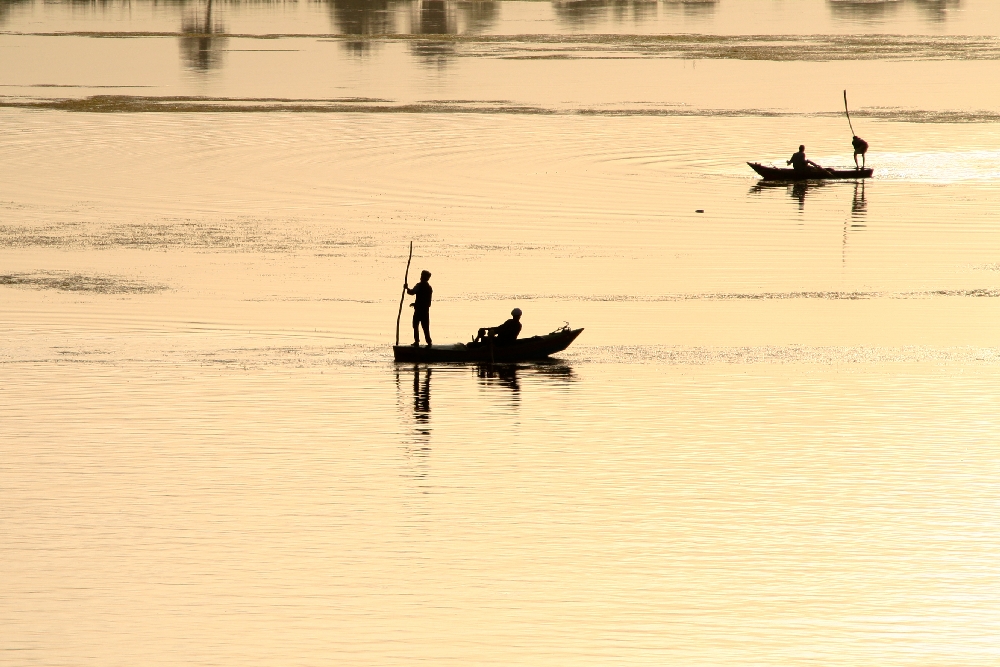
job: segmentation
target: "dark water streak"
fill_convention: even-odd
[[[568,107],[544,107],[505,100],[489,101],[463,100],[434,100],[404,103],[382,98],[334,98],[330,99],[169,96],[95,95],[81,98],[29,98],[0,95],[0,108],[44,109],[88,113],[137,113],[141,112],[178,113],[210,112],[215,113],[255,113],[278,112],[309,113],[365,113],[502,114],[616,116],[712,117],[725,118],[753,117],[776,118],[807,117],[812,118],[841,117],[840,111],[809,112],[805,113],[770,109],[703,109],[645,104],[618,108]],[[992,123],[1000,121],[1000,112],[988,110],[925,110],[882,107],[852,110],[852,117],[908,123]]]

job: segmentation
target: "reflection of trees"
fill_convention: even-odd
[[[827,0],[833,18],[861,21],[876,21],[884,19],[896,12],[903,4],[901,0]]]
[[[395,32],[394,9],[393,4],[386,0],[330,0],[329,6],[335,24],[340,33],[351,35],[371,35],[390,34]]]
[[[418,0],[415,4],[411,20],[411,32],[416,35],[444,35],[457,33],[457,27],[454,13],[448,3],[443,0]],[[454,42],[445,40],[419,40],[411,43],[411,48],[414,54],[428,62],[439,67],[444,66],[449,58],[454,54],[455,48]]]
[[[491,0],[417,0],[411,4],[411,33],[430,35],[459,34],[476,34],[491,27],[499,15],[499,2]]]
[[[409,23],[408,34],[433,36],[437,35],[476,34],[489,29],[499,17],[499,2],[495,0],[325,0],[329,5],[335,29],[342,34],[372,36],[394,34],[400,31],[399,24]],[[434,64],[442,65],[454,54],[455,46],[453,40],[414,40],[409,45],[414,54]],[[344,42],[351,51],[363,55],[378,43],[366,40]]]
[[[27,4],[32,0],[0,0],[0,25],[5,23],[10,13],[11,8],[16,5]]]
[[[329,6],[334,25],[339,32],[348,35],[379,35],[396,33],[395,21],[396,3],[385,0],[330,0]],[[360,54],[367,53],[373,44],[367,40],[345,42],[346,47],[351,51]]]
[[[499,2],[491,0],[464,0],[457,3],[460,18],[464,24],[463,32],[476,34],[489,29],[496,21],[499,15]]]
[[[680,13],[688,17],[707,17],[713,14],[718,4],[718,0],[666,0],[663,7],[669,12]]]
[[[933,21],[938,22],[946,20],[948,10],[953,9],[957,9],[961,4],[961,0],[913,0],[914,4],[925,13],[926,17]]]
[[[213,0],[208,0],[203,15],[199,13],[186,15],[182,22],[182,35],[180,39],[182,57],[190,68],[204,72],[218,68],[221,64],[221,51],[226,42],[226,37],[222,36],[225,32],[225,28],[219,19],[213,15]]]
[[[651,17],[655,17],[658,6],[657,0],[553,0],[553,6],[556,16],[563,22],[575,28],[581,28],[591,23],[609,20],[617,22],[638,22]]]
[[[958,8],[961,4],[961,0],[827,0],[833,17],[851,20],[870,21],[877,21],[889,18],[900,8],[909,2],[920,10],[930,20],[937,22],[946,20],[948,10]]]
[[[411,10],[411,33],[415,35],[447,35],[473,33],[478,33],[489,28],[497,20],[499,3],[492,0],[463,0],[458,2],[447,0],[417,0]],[[439,67],[445,65],[448,59],[454,55],[456,46],[454,42],[449,40],[421,40],[410,43],[414,54]]]
[[[455,34],[457,30],[454,13],[449,11],[451,8],[445,0],[420,0],[417,4],[417,11],[412,29],[413,34],[425,34],[432,35]]]

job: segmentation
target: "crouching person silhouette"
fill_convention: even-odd
[[[512,317],[497,327],[480,328],[477,335],[475,342],[488,342],[492,339],[494,345],[501,346],[510,345],[515,342],[522,328],[520,321],[522,311],[518,308],[514,308],[511,312]]]

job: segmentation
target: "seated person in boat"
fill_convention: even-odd
[[[474,342],[479,343],[484,343],[492,341],[494,345],[499,346],[511,345],[515,342],[521,330],[522,326],[520,322],[522,311],[518,308],[514,308],[511,312],[512,317],[497,327],[480,328]]]
[[[854,148],[854,159],[857,169],[858,167],[858,155],[862,155],[862,162],[860,168],[864,168],[865,162],[865,155],[869,147],[867,142],[856,135],[853,135],[852,144]]]
[[[805,146],[800,144],[798,152],[794,153],[786,163],[791,165],[795,171],[808,171],[812,168],[820,170],[825,169],[813,161],[807,159],[805,155]]]

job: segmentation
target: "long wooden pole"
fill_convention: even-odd
[[[409,248],[409,254],[404,281],[404,286],[402,291],[397,319],[396,330],[395,345],[399,346],[399,332],[402,309],[406,294],[406,286],[408,283],[408,273],[412,259],[413,243],[411,240]]]
[[[849,124],[853,136],[856,136],[855,132],[854,132],[849,113],[848,105],[847,100],[847,92],[845,88],[844,93],[844,97],[845,111]]]

